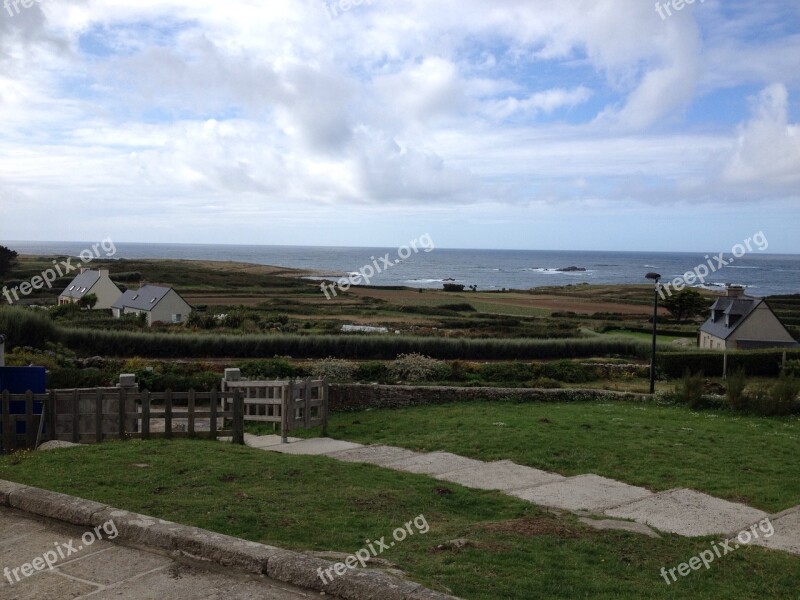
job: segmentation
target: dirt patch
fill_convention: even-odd
[[[504,521],[485,525],[484,529],[492,532],[517,535],[524,537],[537,537],[546,536],[571,539],[584,537],[588,537],[589,533],[574,526],[566,524],[553,517],[543,516]]]

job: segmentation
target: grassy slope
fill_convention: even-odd
[[[800,448],[800,422],[796,417],[782,419],[741,416],[722,411],[691,411],[686,408],[627,403],[597,404],[578,403],[570,404],[459,403],[457,409],[452,405],[333,415],[328,432],[334,437],[365,443],[383,443],[430,451],[443,450],[483,460],[511,459],[519,463],[567,475],[594,473],[657,490],[688,486],[730,500],[744,502],[768,511],[779,511],[800,504],[800,480],[797,476],[797,453]]]
[[[391,535],[392,529],[423,513],[431,528],[429,534],[410,537],[383,555],[421,582],[472,600],[551,598],[565,599],[582,598],[787,598],[795,596],[800,557],[748,547],[717,561],[710,570],[694,573],[668,588],[659,574],[661,567],[673,567],[710,546],[710,539],[687,539],[668,535],[659,540],[618,532],[597,532],[578,524],[574,517],[545,514],[529,504],[494,493],[473,491],[420,476],[397,473],[371,466],[340,463],[321,457],[293,457],[208,442],[177,441],[113,443],[52,452],[0,458],[0,477],[94,499],[123,508],[250,539],[291,548],[356,552],[367,540]],[[435,550],[438,545],[458,537],[467,537],[475,545],[460,552]]]

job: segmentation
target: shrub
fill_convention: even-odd
[[[314,377],[327,379],[336,382],[348,382],[353,380],[357,370],[356,365],[350,361],[328,357],[330,358],[315,362],[311,368],[311,372]]]
[[[792,414],[796,408],[796,401],[797,397],[800,392],[800,381],[785,375],[772,385],[766,393],[761,393],[754,404],[753,408],[761,415],[766,416],[783,416]]]
[[[397,380],[418,382],[421,381],[430,381],[447,379],[450,375],[450,370],[447,364],[435,359],[419,354],[400,354],[388,367],[388,373],[391,378]]]
[[[698,408],[703,404],[704,381],[702,373],[693,374],[687,369],[684,373],[683,377],[676,385],[675,392],[678,402],[688,405],[692,409]]]
[[[356,373],[355,376],[358,381],[375,382],[380,382],[385,381],[388,375],[388,369],[386,363],[379,361],[368,361],[357,365]]]
[[[538,377],[541,373],[541,368],[530,363],[518,362],[512,363],[488,363],[481,366],[479,372],[482,380],[489,382],[524,382]]]
[[[745,394],[746,380],[746,374],[744,369],[740,368],[728,375],[726,382],[727,382],[726,396],[729,404],[734,410],[741,410],[747,407],[747,398]]]
[[[787,376],[794,377],[800,377],[800,359],[796,360],[791,360],[787,361],[783,371]]]
[[[253,360],[244,362],[238,365],[243,376],[252,379],[273,379],[303,377],[308,372],[301,368],[293,366],[288,359],[277,357],[267,360]]]
[[[0,334],[4,334],[6,338],[6,346],[8,350],[21,346],[29,346],[35,348],[44,348],[48,342],[57,341],[59,336],[57,328],[46,312],[36,312],[32,310],[19,307],[2,307],[0,311]]]
[[[476,312],[476,310],[471,304],[465,303],[460,304],[449,304],[441,305],[439,308],[450,311],[459,312]]]
[[[540,377],[532,383],[531,387],[536,388],[551,389],[555,389],[563,387],[561,382],[555,380],[547,377]]]
[[[542,371],[543,376],[567,383],[582,383],[594,381],[598,378],[595,368],[588,367],[572,362],[563,360],[550,363],[544,365]]]

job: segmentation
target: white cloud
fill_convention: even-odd
[[[800,181],[800,125],[788,123],[788,91],[783,84],[773,84],[762,91],[755,101],[753,118],[740,129],[735,149],[723,174],[724,180],[732,185],[741,184],[753,184],[789,191],[789,186],[796,186]]]

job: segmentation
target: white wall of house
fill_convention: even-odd
[[[154,322],[175,323],[181,323],[185,322],[191,311],[191,306],[182,299],[174,290],[170,290],[164,297],[150,312],[148,319],[149,325]]]
[[[706,349],[721,350],[730,347],[726,345],[726,341],[722,339],[701,331],[699,341],[699,347],[702,349]]]
[[[97,309],[109,309],[115,303],[122,293],[120,289],[113,283],[106,272],[101,271],[101,276],[97,283],[90,289],[88,293],[93,293],[97,296],[98,301],[94,308]]]

